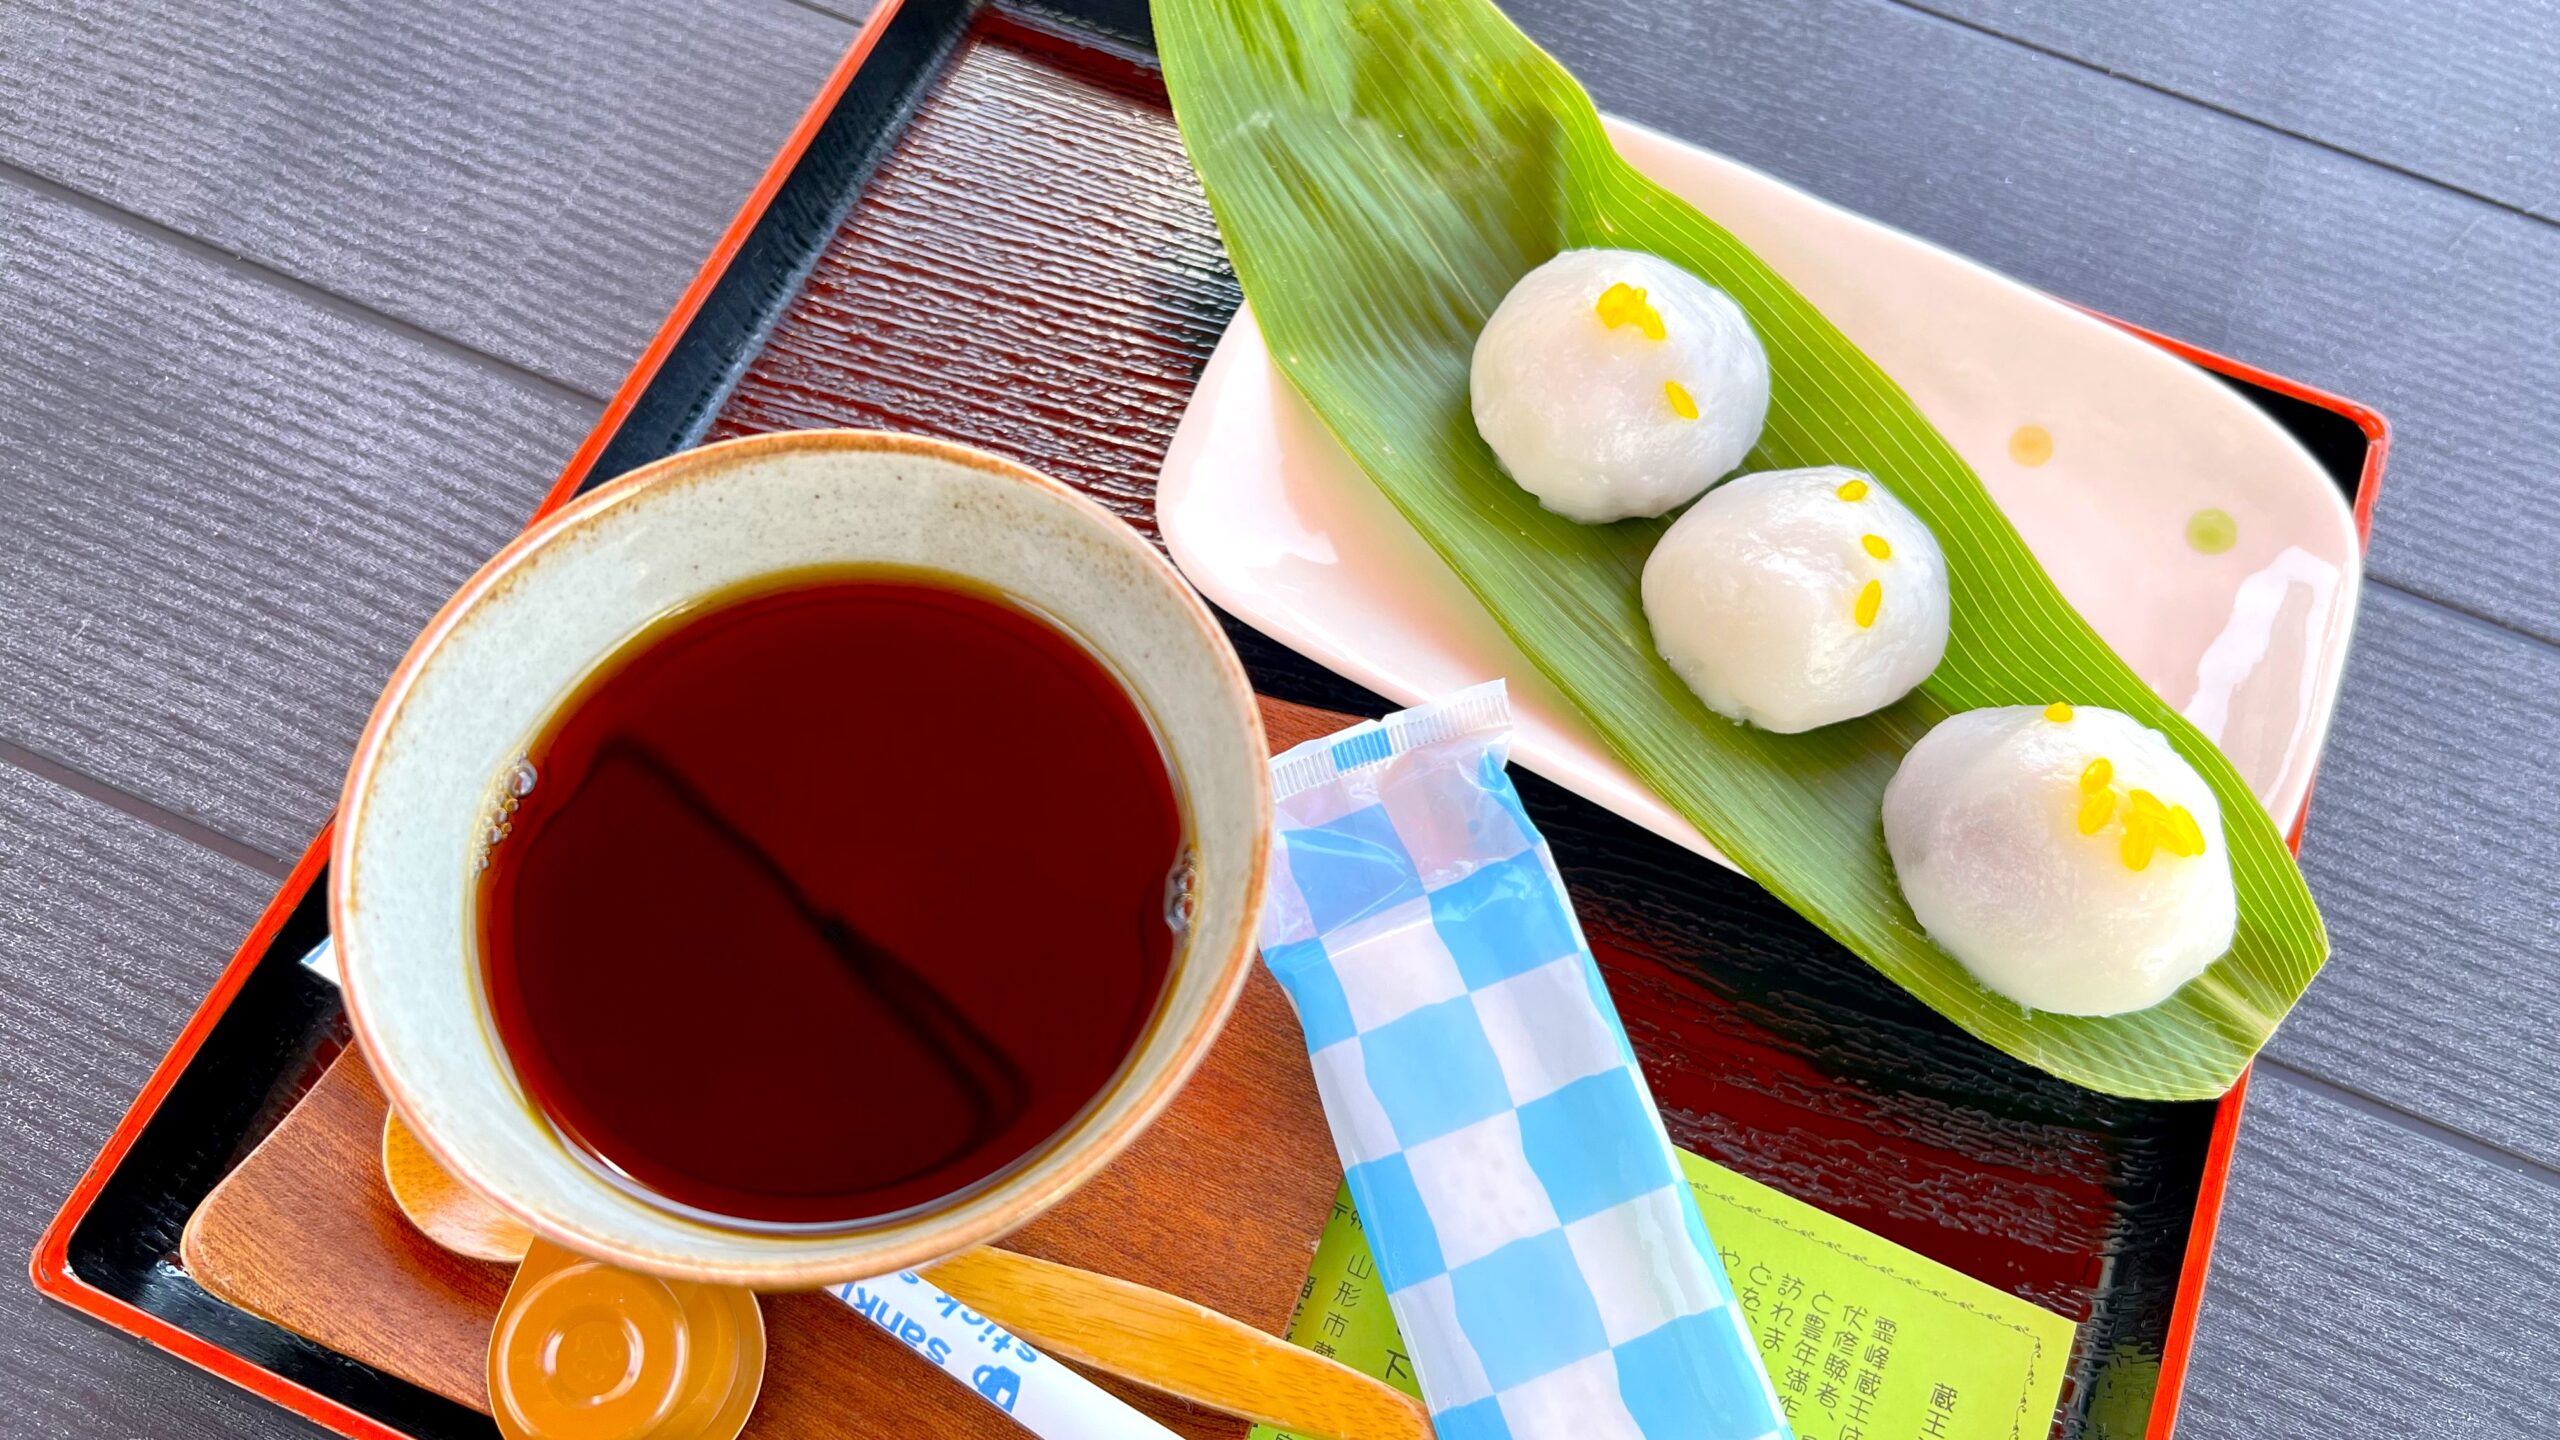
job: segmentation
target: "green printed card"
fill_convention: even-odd
[[[2050,1430],[2075,1329],[2071,1322],[1684,1151],[1680,1160],[1799,1440],[2035,1440]],[[1290,1339],[1415,1394],[1419,1392],[1346,1188],[1336,1201],[1287,1332]],[[1256,1427],[1252,1440],[1299,1440],[1272,1427]]]

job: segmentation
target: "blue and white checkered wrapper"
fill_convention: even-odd
[[[1791,1435],[1552,860],[1505,773],[1509,728],[1505,692],[1500,681],[1290,750],[1273,761],[1278,823],[1262,937],[1265,961],[1292,998],[1363,1228],[1441,1440],[1754,1440]]]

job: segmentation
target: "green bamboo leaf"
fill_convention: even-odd
[[[2209,1098],[2227,1090],[2321,966],[2328,941],[2282,837],[2220,751],[2151,692],[2064,600],[1970,470],[1890,378],[1735,237],[1620,161],[1580,86],[1485,0],[1155,0],[1156,35],[1178,121],[1245,290],[1276,361],[1348,451],[1630,768],[1746,872],[1924,1002],[2001,1051],[2090,1088],[2142,1098]],[[1649,250],[1724,288],[1745,308],[1767,346],[1775,383],[1766,430],[1746,469],[1846,463],[1877,475],[1936,531],[1951,565],[1954,617],[1947,659],[1919,692],[1876,716],[1790,737],[1734,725],[1706,710],[1654,654],[1640,609],[1637,576],[1662,522],[1585,527],[1549,514],[1502,474],[1468,414],[1468,361],[1479,328],[1515,280],[1562,248],[1592,246]],[[1967,708],[2060,700],[2118,708],[2163,731],[2220,796],[2242,915],[2233,950],[2159,1007],[2099,1020],[2031,1013],[1981,987],[1924,936],[1900,894],[1881,840],[1880,795],[1906,748],[1943,716]]]

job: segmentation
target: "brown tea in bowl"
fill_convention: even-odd
[[[1139,1044],[1161,1000],[1179,937],[1169,910],[1185,848],[1184,817],[1155,728],[1112,671],[1060,627],[981,588],[919,571],[861,570],[791,576],[711,599],[647,629],[595,670],[533,742],[476,892],[494,1029],[525,1090],[560,1134],[614,1176],[681,1210],[761,1225],[828,1228],[894,1215],[972,1190],[1036,1152],[1102,1095]]]
[[[626,1270],[759,1289],[803,1289],[907,1269],[1020,1228],[1113,1161],[1162,1110],[1214,1042],[1250,964],[1270,837],[1268,754],[1249,684],[1216,619],[1149,542],[1090,499],[1000,458],[922,437],[821,431],[728,440],[645,466],[551,512],[462,586],[396,668],[356,750],[330,856],[330,919],[352,1028],[400,1117],[444,1171],[544,1239]],[[1081,651],[1143,717],[1153,749],[1124,784],[1097,766],[1094,738],[1139,733],[1117,702],[1029,697],[1015,684],[965,716],[932,708],[945,692],[894,667],[967,677],[948,655],[800,662],[713,755],[761,791],[707,794],[723,824],[779,792],[805,806],[814,860],[747,826],[789,882],[758,869],[780,933],[813,930],[864,945],[795,943],[810,976],[864,962],[810,1062],[822,1078],[779,1068],[781,1027],[806,1024],[805,1007],[741,982],[742,952],[711,909],[673,903],[704,871],[623,869],[563,931],[654,905],[655,930],[690,925],[711,938],[664,956],[655,992],[615,978],[631,947],[581,940],[547,1005],[522,984],[552,970],[519,933],[504,983],[490,961],[499,889],[580,772],[557,742],[591,693],[687,625],[755,597],[848,580],[903,581],[993,604]],[[1131,865],[1128,884],[1090,882],[1100,827],[1162,806],[1175,796],[1180,904],[1164,895],[1173,855]],[[1067,983],[1062,924],[1136,959],[1126,1003],[1088,1014],[1045,987]],[[551,1034],[574,1013],[612,1029],[613,1009],[651,992],[639,1015],[685,1044],[624,1049],[600,1079],[567,1073],[581,1042]],[[881,922],[922,880],[846,895],[860,867],[826,868],[860,845],[874,866],[941,865],[922,941]],[[1025,1083],[1023,1112],[1008,1122],[996,1053],[1028,1075],[1052,1074],[1032,1047],[1073,1044],[1071,1083]],[[628,1094],[693,1095],[698,1081],[730,1088],[679,1128],[634,1113]],[[930,788],[935,803],[865,811],[864,776]],[[957,768],[931,760],[962,720],[987,725]],[[935,987],[896,1008],[864,983],[907,975]],[[924,1068],[919,1023],[976,1066]],[[728,1135],[795,1107],[816,1125]],[[1074,812],[1032,804],[1026,785],[1063,785]],[[1144,946],[1179,913],[1159,980]],[[840,1085],[841,1106],[792,1099],[803,1085]],[[917,825],[969,815],[948,844]],[[658,853],[611,832],[635,867]],[[1093,904],[1107,926],[1042,897]],[[909,1124],[935,1104],[956,1126]],[[828,685],[836,703],[808,705],[808,685]],[[989,1044],[939,1021],[947,1007]]]

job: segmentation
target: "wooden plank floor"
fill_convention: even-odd
[[[354,733],[391,662],[448,589],[521,522],[861,17],[863,0],[435,0],[379,6],[332,0],[15,0],[0,22],[0,1250],[22,1255],[274,882],[329,809]],[[2560,17],[2548,0],[2117,0],[1519,0],[1516,16],[1618,110],[2082,301],[2378,405],[2399,427],[2357,646],[2303,856],[2334,931],[2337,959],[2261,1068],[2186,1404],[2189,1437],[2539,1434],[2560,1361],[2560,1027],[2560,829],[2550,821],[2560,687]],[[296,1421],[36,1300],[21,1282],[0,1289],[0,1436],[305,1433]]]

